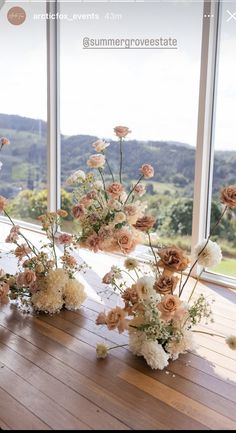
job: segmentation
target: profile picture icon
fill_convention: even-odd
[[[13,6],[15,7],[10,8],[7,14],[7,18],[9,22],[13,25],[19,25],[23,24],[26,18],[26,14],[25,10],[21,7],[17,6]]]

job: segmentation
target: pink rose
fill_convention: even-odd
[[[2,196],[0,196],[0,212],[2,212],[6,207],[8,202],[6,198]]]
[[[124,126],[118,126],[114,128],[114,131],[117,137],[122,138],[126,137],[128,133],[132,133],[131,132],[128,127]]]
[[[83,218],[83,217],[85,213],[84,207],[80,204],[79,203],[75,205],[74,205],[72,209],[72,213],[74,217],[74,218],[79,219]]]
[[[104,155],[100,154],[94,154],[96,155],[91,155],[87,161],[87,165],[91,168],[103,168],[105,164],[106,161]]]
[[[121,195],[124,190],[124,189],[123,185],[117,182],[115,182],[111,184],[107,187],[107,193],[114,199],[118,199]]]
[[[144,177],[147,178],[152,178],[154,175],[154,169],[151,165],[147,164],[143,164],[140,170]]]
[[[73,239],[71,235],[66,233],[61,233],[63,234],[60,234],[58,238],[58,242],[61,244],[67,245],[71,244],[72,240]]]

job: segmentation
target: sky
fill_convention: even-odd
[[[61,132],[66,135],[79,134],[88,134],[112,139],[114,126],[120,124],[129,126],[132,131],[130,137],[142,140],[167,140],[184,142],[196,146],[196,139],[200,67],[202,15],[202,1],[142,2],[68,2],[61,2],[61,14],[67,18],[60,19],[61,41],[60,63],[61,67]],[[35,19],[35,14],[45,14],[45,2],[16,2],[26,10],[26,21],[17,27],[9,23],[6,16],[13,2],[6,2],[0,12],[0,39],[4,41],[0,46],[1,71],[0,88],[0,112],[36,118],[46,119],[46,19]],[[217,101],[215,149],[236,150],[236,134],[235,121],[236,101],[236,20],[230,16],[227,10],[233,13],[236,9],[236,1],[223,4],[222,34]],[[133,50],[129,49],[115,50],[85,50],[82,45],[84,37],[93,38],[176,38],[178,50]],[[99,16],[99,19],[91,18],[86,19],[73,18],[73,14],[87,14]]]

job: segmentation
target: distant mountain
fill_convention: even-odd
[[[0,190],[9,196],[14,195],[17,189],[46,187],[46,137],[47,127],[46,122],[39,119],[32,119],[15,115],[0,114],[0,136],[8,136],[12,144],[0,154],[0,158],[3,164],[0,174]],[[155,175],[152,181],[162,183],[174,184],[180,187],[183,196],[192,196],[195,165],[195,148],[187,144],[173,141],[148,141],[126,140],[124,146],[124,170],[127,182],[137,179],[140,166],[144,163],[151,163],[155,169]],[[99,137],[86,135],[67,136],[61,135],[61,160],[62,182],[75,170],[85,168],[87,160],[92,151],[91,144]],[[216,193],[222,185],[235,183],[236,163],[236,152],[219,151],[215,153],[213,189]],[[118,173],[119,157],[118,141],[110,140],[111,144],[107,150],[107,154],[111,167]]]

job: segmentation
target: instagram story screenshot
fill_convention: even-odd
[[[235,296],[236,282],[236,0],[0,0],[0,430],[218,430],[236,430],[236,334]]]

